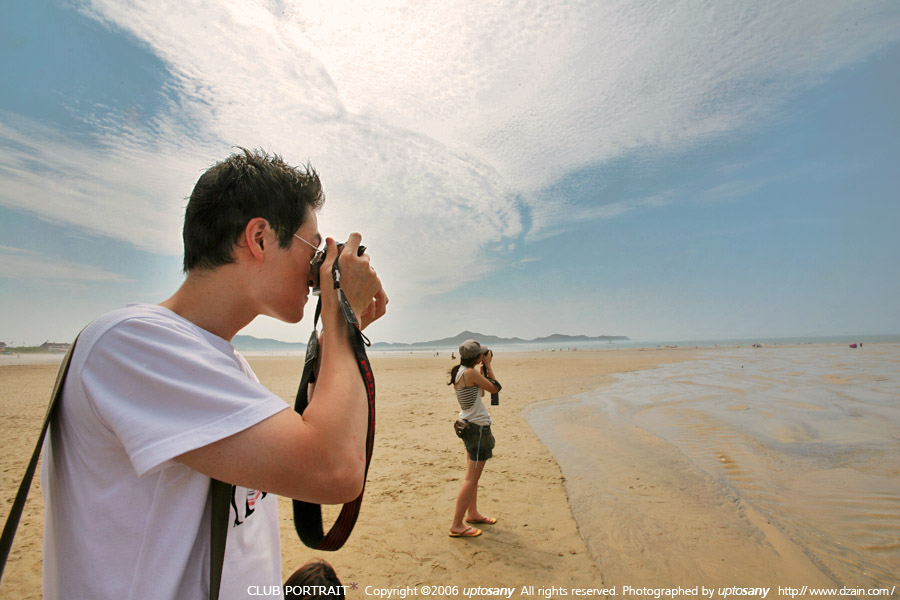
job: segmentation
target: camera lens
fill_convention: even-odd
[[[312,295],[317,296],[320,294],[320,267],[324,261],[325,251],[317,251],[310,262],[310,271],[309,273],[312,284]]]

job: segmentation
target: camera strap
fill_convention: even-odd
[[[60,364],[51,398],[37,442],[6,521],[0,540],[0,579],[1,579],[30,488],[36,469],[45,437],[62,393],[63,386],[78,337],[76,337]]]
[[[361,330],[357,319],[339,284],[340,277],[337,268],[338,261],[335,259],[332,274],[342,313],[347,324],[351,343],[366,390],[368,405],[368,425],[366,439],[366,459],[363,489],[358,497],[351,502],[344,504],[336,521],[326,535],[323,531],[321,505],[293,500],[293,511],[295,528],[300,538],[307,547],[324,551],[335,551],[341,548],[348,538],[358,517],[365,489],[365,482],[372,454],[375,428],[375,387],[374,378],[365,348],[370,343]],[[308,405],[308,385],[315,381],[315,367],[319,357],[319,346],[317,326],[322,304],[320,296],[315,312],[314,327],[308,342],[304,368],[295,402],[294,410],[302,415]]]

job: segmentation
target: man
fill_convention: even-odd
[[[282,580],[276,494],[315,503],[344,503],[360,495],[364,477],[367,399],[331,278],[331,266],[337,254],[335,240],[327,239],[321,289],[323,326],[318,377],[303,417],[263,386],[229,340],[260,313],[293,323],[301,320],[310,291],[310,261],[321,242],[316,216],[324,197],[315,171],[290,167],[279,158],[244,150],[211,167],[198,181],[186,207],[184,233],[186,280],[173,296],[159,305],[134,305],[103,316],[83,330],[75,349],[41,474],[46,507],[43,578],[45,598],[205,599],[208,595],[210,518],[209,487],[211,477],[237,486],[232,501],[220,598],[246,598],[249,586],[279,586]],[[353,233],[340,257],[341,287],[363,327],[385,314],[388,299],[366,255],[356,256],[362,236]]]

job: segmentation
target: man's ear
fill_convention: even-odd
[[[241,241],[251,256],[257,260],[262,260],[264,255],[267,244],[265,237],[266,232],[270,228],[268,223],[263,217],[257,217],[250,220],[246,226]]]

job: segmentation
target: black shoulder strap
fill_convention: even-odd
[[[365,488],[365,479],[363,489],[358,497],[350,503],[344,504],[336,521],[328,533],[324,535],[321,511],[321,505],[293,500],[293,510],[295,528],[300,538],[306,546],[323,551],[335,551],[341,548],[348,538],[358,517]],[[365,478],[368,471],[374,443],[375,421],[375,385],[373,373],[365,349],[365,337],[359,328],[358,323],[344,296],[343,291],[338,288],[337,292],[350,332],[351,342],[366,390],[368,403],[368,425],[366,441],[366,455]],[[295,402],[295,410],[302,415],[308,405],[308,385],[314,378],[314,371],[318,356],[318,338],[316,327],[321,308],[321,297],[315,311],[314,328],[309,340],[303,373]]]
[[[224,559],[229,517],[229,508],[231,500],[233,486],[212,478],[211,483],[211,538],[210,559],[209,600],[217,600],[219,595]]]
[[[60,400],[72,357],[78,338],[76,337],[60,364],[51,398],[37,442],[0,537],[0,580],[1,580],[30,488],[47,431]],[[212,479],[211,493],[212,497],[211,548],[210,561],[210,600],[218,600],[227,531],[231,486]]]
[[[495,379],[488,377],[487,372],[487,368],[482,365],[481,371],[484,377],[498,388],[497,390],[498,392],[502,390],[501,384]]]
[[[41,431],[34,449],[32,456],[20,485],[0,538],[0,579],[1,579],[18,525],[31,485],[48,427],[62,393],[63,386],[77,340],[77,336],[60,364],[54,388]]]

